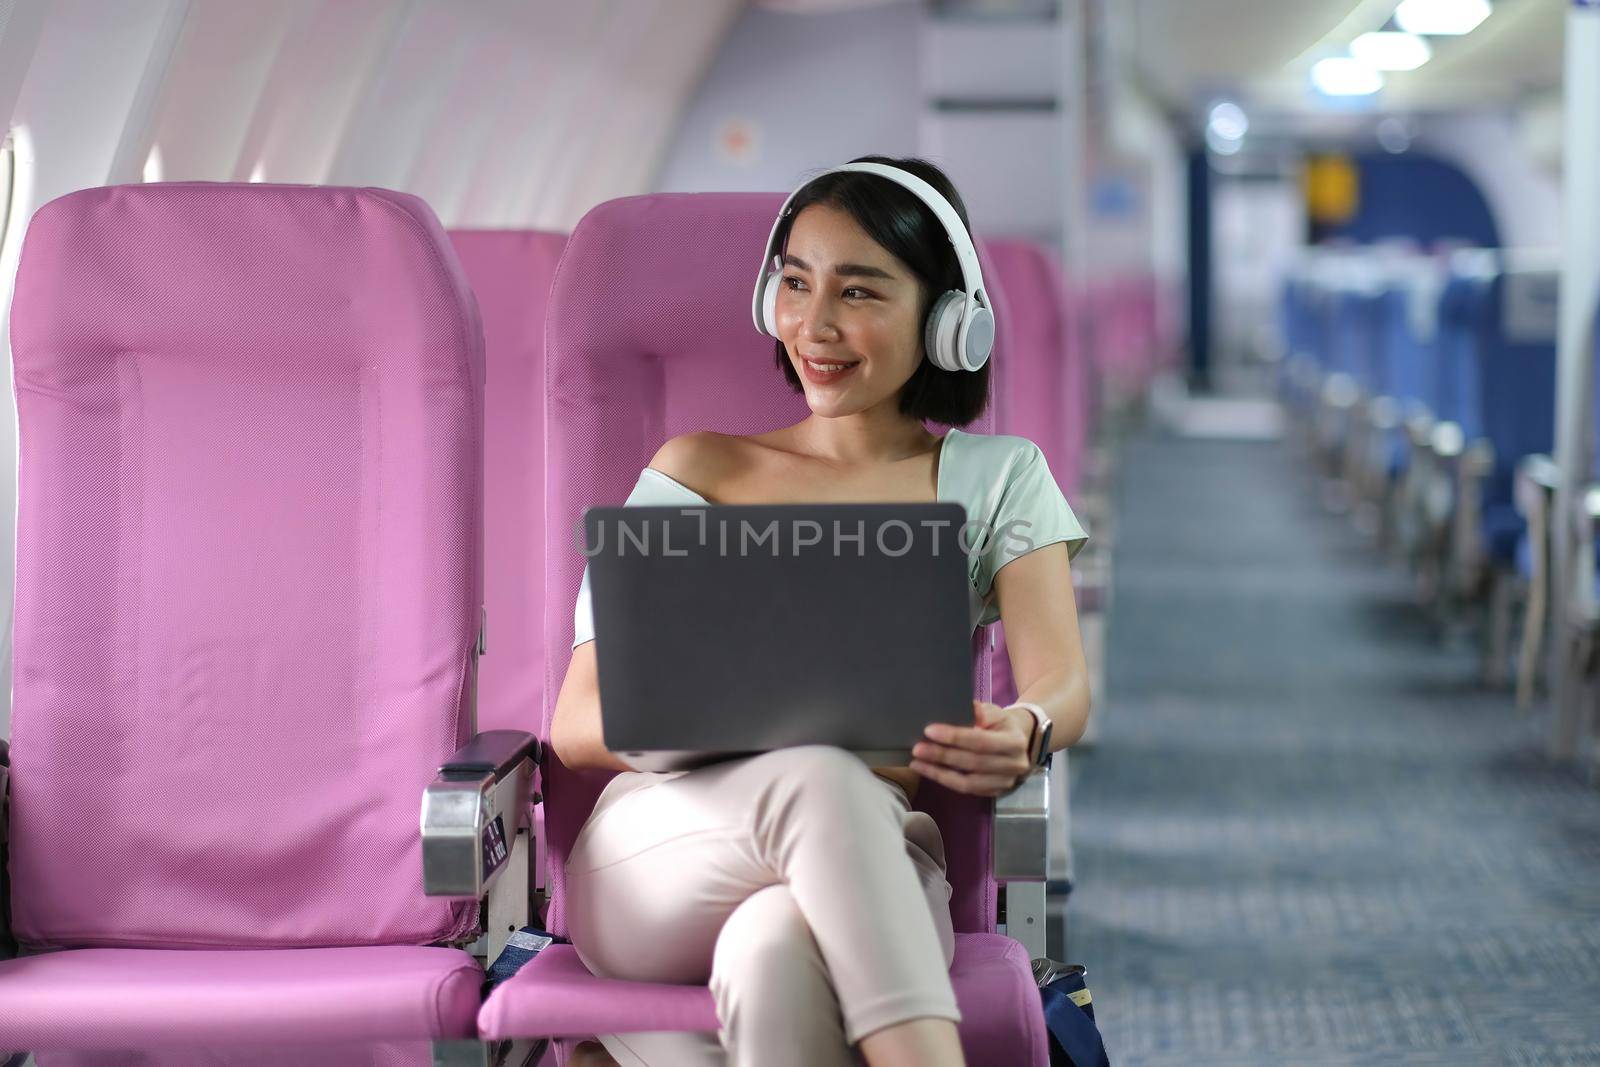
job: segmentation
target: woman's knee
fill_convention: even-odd
[[[812,933],[789,888],[780,884],[760,889],[734,909],[721,930],[714,948],[711,986],[721,1002],[729,990],[751,991],[769,986],[774,981],[792,981],[807,971],[821,967],[821,958]]]

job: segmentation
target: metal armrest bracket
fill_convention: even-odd
[[[1519,461],[1514,477],[1514,499],[1518,512],[1526,518],[1547,509],[1556,490],[1560,471],[1549,456],[1540,454],[1530,454]]]
[[[421,819],[425,894],[435,896],[478,899],[485,894],[508,862],[518,833],[527,826],[532,776],[540,750],[535,736],[515,729],[480,733],[440,768],[439,775],[423,792]]]
[[[1049,790],[1047,772],[1041,768],[1034,770],[1016,791],[996,800],[994,821],[992,870],[996,881],[1003,883],[1014,881],[1043,881],[1047,878],[1048,852]]]

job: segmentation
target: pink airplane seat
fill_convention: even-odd
[[[491,652],[483,657],[479,678],[478,727],[528,729],[541,715],[543,686],[544,480],[544,332],[551,283],[567,239],[564,234],[526,230],[461,230],[448,233],[482,313],[487,373],[485,404],[485,591]]]
[[[1094,359],[1104,382],[1121,398],[1135,398],[1148,389],[1158,372],[1169,367],[1170,359],[1162,353],[1163,340],[1158,285],[1152,276],[1125,276],[1099,282],[1087,289],[1094,336]]]
[[[996,284],[1005,294],[1011,318],[1006,361],[996,363],[995,376],[999,398],[999,432],[1024,436],[1038,444],[1064,493],[1073,494],[1081,481],[1090,418],[1084,386],[1086,374],[1079,347],[1070,329],[1063,279],[1051,253],[1035,243],[1021,239],[991,238],[983,242]]]
[[[1011,325],[1006,342],[1006,359],[996,361],[994,380],[998,401],[998,431],[1028,438],[1038,444],[1064,494],[1072,501],[1083,482],[1091,420],[1089,372],[1070,320],[1064,281],[1053,255],[1035,243],[1021,239],[990,238],[984,244],[995,285],[1005,294]],[[997,623],[992,683],[996,701],[1006,705],[1018,698],[1001,624]]]
[[[754,434],[800,420],[808,409],[773,365],[773,342],[754,331],[749,318],[749,287],[782,196],[766,194],[663,194],[609,201],[588,212],[570,239],[552,291],[546,354],[546,498],[545,703],[540,736],[548,737],[554,700],[570,657],[572,613],[584,561],[572,538],[585,506],[623,502],[642,469],[666,438],[695,429]],[[1043,1065],[1047,1058],[1042,1015],[1026,952],[1018,942],[995,933],[996,885],[991,869],[992,801],[961,797],[925,781],[917,803],[936,817],[945,837],[958,949],[953,975],[963,1015],[963,1041],[970,1064]],[[717,1023],[709,989],[601,979],[590,975],[569,945],[547,948],[491,994],[479,1015],[479,1031],[486,1039],[654,1030],[713,1030]],[[550,871],[548,929],[564,934],[564,858],[610,774],[568,771],[549,753],[543,768]],[[988,697],[988,638],[980,631],[974,639],[979,695]],[[990,432],[988,418],[971,430]]]
[[[506,734],[471,738],[482,591],[483,348],[476,307],[443,231],[420,199],[375,189],[185,183],[87,189],[46,204],[31,222],[18,275],[11,325],[20,453],[10,797],[10,915],[25,956],[0,962],[0,1048],[146,1048],[472,1037],[483,974],[473,957],[451,945],[477,936],[477,900],[426,897],[418,801],[444,769],[477,774]]]

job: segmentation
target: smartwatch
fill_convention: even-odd
[[[1039,705],[1029,702],[1018,702],[1011,705],[1006,709],[1021,707],[1029,711],[1035,720],[1033,729],[1030,734],[1029,751],[1032,756],[1034,740],[1038,739],[1038,752],[1034,760],[1034,767],[1043,767],[1048,765],[1050,753],[1050,744],[1054,723]]]

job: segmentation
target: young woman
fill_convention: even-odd
[[[981,539],[968,559],[973,625],[1003,619],[1020,701],[1008,708],[974,700],[971,713],[937,708],[909,766],[870,768],[843,750],[811,745],[666,775],[635,771],[604,747],[586,582],[577,604],[574,653],[553,714],[552,745],[566,767],[617,769],[573,847],[566,869],[569,931],[576,950],[596,975],[665,982],[711,982],[728,1062],[738,1065],[828,1067],[865,1061],[872,1067],[939,1067],[963,1063],[949,971],[954,943],[938,826],[910,805],[922,777],[979,797],[1005,794],[1051,750],[1080,738],[1090,706],[1068,561],[1086,539],[1035,445],[1018,437],[929,432],[925,422],[963,427],[983,413],[988,391],[987,345],[975,336],[977,370],[941,368],[927,352],[933,344],[950,365],[950,338],[931,337],[925,326],[941,295],[966,288],[956,247],[970,243],[964,206],[945,174],[926,161],[867,157],[856,161],[895,169],[832,170],[801,186],[774,233],[782,274],[760,320],[776,337],[777,368],[805,398],[812,414],[793,426],[749,437],[696,432],[667,441],[642,473],[628,504],[714,504],[955,501],[999,535]],[[721,1059],[717,1041],[705,1035],[603,1038],[606,1048],[623,1063],[679,1063]],[[952,233],[929,202],[944,200]]]

